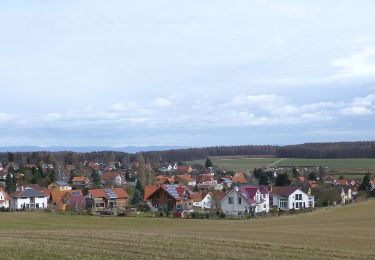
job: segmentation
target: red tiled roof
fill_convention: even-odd
[[[120,173],[114,172],[107,172],[103,174],[101,178],[103,179],[101,180],[115,180],[116,178],[119,174]]]
[[[73,182],[86,182],[88,178],[84,176],[77,176],[73,178],[72,181]]]
[[[146,185],[144,188],[144,200],[147,200],[158,188],[158,186],[154,185]]]
[[[246,177],[245,177],[243,173],[239,172],[237,173],[231,178],[234,183],[239,183],[243,184],[247,183]]]
[[[6,193],[4,189],[0,187],[0,192],[3,193],[4,197],[4,200],[10,200],[11,199],[9,195]]]
[[[195,180],[193,179],[191,174],[180,174],[182,175],[177,175],[176,178],[179,178],[185,181],[189,182],[193,182]]]
[[[200,192],[194,192],[192,195],[193,202],[198,202],[202,201],[203,197],[203,194]]]
[[[199,183],[210,182],[214,181],[214,177],[212,175],[208,174],[203,174],[205,175],[200,175],[199,178]]]
[[[107,192],[106,194],[105,189],[92,189],[94,190],[89,190],[89,192],[93,198],[107,198],[108,200]],[[120,199],[123,198],[128,198],[129,196],[125,189],[121,188],[113,188],[109,190],[111,190],[116,193],[116,194]]]

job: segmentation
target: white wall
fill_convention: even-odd
[[[286,209],[300,209],[301,208],[299,207],[297,208],[296,202],[297,203],[302,203],[302,208],[309,208],[309,196],[301,190],[297,189],[295,192],[290,195],[287,199],[287,205]],[[285,199],[285,197],[275,194],[273,196],[273,206],[274,206],[280,209],[279,204],[282,199]],[[302,200],[296,200],[297,194],[301,194],[302,196]]]
[[[15,210],[23,209],[23,205],[30,205],[30,198],[13,198],[11,203],[11,207],[14,211]],[[38,204],[39,204],[39,209],[47,208],[47,197],[35,197],[35,205]]]
[[[235,215],[244,214],[247,209],[248,214],[250,209],[250,208],[245,198],[238,192],[234,189],[231,190],[223,199],[221,202],[221,208],[223,212],[227,215]],[[233,204],[229,204],[229,197],[233,197]],[[238,197],[241,197],[241,204],[238,204]]]

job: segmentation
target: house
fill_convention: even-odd
[[[241,172],[236,173],[234,176],[231,177],[232,182],[235,183],[242,184],[246,184],[247,182],[245,175]]]
[[[180,184],[182,184],[186,186],[195,186],[196,184],[196,180],[194,179],[193,178],[191,174],[182,174],[180,175],[176,175],[175,177],[175,181]]]
[[[158,175],[159,176],[155,176],[155,184],[161,185],[162,184],[173,184],[175,183],[175,179],[173,177]]]
[[[26,187],[19,191],[17,191],[10,196],[12,197],[11,204],[11,209],[14,210],[31,210],[42,209],[47,208],[48,202],[48,197],[43,193],[30,187]]]
[[[293,209],[301,209],[305,208],[314,207],[315,203],[314,200],[314,196],[308,194],[304,192],[299,188],[294,186],[285,186],[283,187],[271,187],[271,201],[270,199],[271,206],[276,207],[280,209],[286,210]]]
[[[42,187],[38,184],[29,184],[25,185],[19,186],[16,188],[16,192],[19,192],[25,189],[26,188],[30,188],[40,192],[47,197],[47,202],[50,198],[51,192],[48,188]]]
[[[341,195],[340,193],[341,199],[341,204],[346,204],[351,202],[352,198],[352,190],[350,186],[342,186],[341,189]]]
[[[207,193],[205,194],[201,192],[194,192],[192,195],[193,202],[193,206],[196,207],[204,209],[210,209],[211,207],[212,196],[211,193]]]
[[[332,184],[332,185],[336,184],[336,180],[337,181],[335,177],[333,176],[329,176],[331,175],[323,177],[323,180],[325,184]]]
[[[87,204],[87,200],[85,196],[83,196],[82,192],[78,192],[75,190],[76,191],[66,193],[66,194],[63,199],[64,204],[65,206],[65,210],[72,210],[76,211],[81,210],[81,211],[86,209]]]
[[[173,212],[180,212],[186,210],[192,210],[193,204],[192,191],[183,185],[171,184],[172,185],[151,186],[147,191],[147,195],[145,189],[145,195],[144,199],[150,207],[152,211],[156,211],[163,210]]]
[[[76,188],[76,189],[80,189],[85,188],[91,185],[91,182],[89,178],[85,176],[75,176],[77,177],[73,177],[72,182],[72,186]]]
[[[180,165],[182,166],[177,166],[177,172],[180,174],[188,174],[192,172],[193,170],[191,166]]]
[[[231,176],[227,176],[222,178],[221,178],[217,181],[221,188],[222,189],[231,187],[231,186],[233,182]]]
[[[209,174],[203,174],[199,176],[199,183],[200,187],[201,185],[210,187],[215,186],[217,185],[217,181],[215,180],[213,175]]]
[[[54,182],[49,185],[48,184],[48,189],[52,191],[53,190],[59,190],[61,191],[72,190],[72,188],[69,184],[64,181],[54,181]]]
[[[263,187],[259,187],[252,185],[245,185],[240,187],[236,186],[230,191],[229,191],[221,201],[221,210],[227,215],[241,215],[250,213],[254,213],[269,212],[269,194],[267,190]]]
[[[104,172],[106,173],[102,174],[101,179],[102,184],[106,186],[120,186],[124,184],[124,178],[119,174],[121,173],[115,172]]]
[[[125,207],[128,203],[129,196],[127,192],[126,192],[124,188],[114,188],[110,189],[97,189],[89,190],[88,193],[88,198],[92,200],[90,205],[93,210],[96,211],[112,210],[117,209],[125,208]]]
[[[10,196],[6,193],[4,189],[0,187],[0,208],[8,209],[10,206],[10,202],[11,200]]]

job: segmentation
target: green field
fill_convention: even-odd
[[[223,157],[210,157],[210,158],[214,164],[222,168],[227,170],[240,171],[252,170],[255,168],[263,167],[271,165],[279,160],[281,158],[265,158],[239,157],[232,157],[227,156]],[[191,161],[185,162],[188,164],[199,164],[204,165],[205,161],[206,160],[194,160],[196,161]]]
[[[255,158],[240,156],[235,157],[211,157],[214,164],[222,168],[227,170],[240,171],[244,171],[253,170],[254,168],[268,166],[318,166],[329,167],[330,171],[340,171],[336,174],[341,174],[342,172],[353,175],[363,175],[367,171],[375,171],[375,159],[310,159],[288,158]],[[204,160],[197,160],[193,161],[185,162],[188,164],[199,164],[204,165]]]
[[[131,217],[127,218],[60,215],[49,213],[0,213],[0,259],[375,259],[375,200],[342,207],[318,210],[312,213],[290,216],[252,220],[197,220]]]

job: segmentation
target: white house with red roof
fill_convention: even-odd
[[[252,185],[243,185],[245,186],[235,187],[229,192],[225,196],[221,201],[221,208],[223,212],[227,215],[239,215],[246,214],[252,212],[258,213],[265,212],[269,212],[269,194],[267,190],[263,187],[259,187]]]
[[[280,209],[288,210],[291,209],[297,209],[297,210],[305,208],[314,207],[315,202],[314,201],[314,196],[308,194],[304,192],[299,188],[294,186],[286,186],[282,187],[272,187],[271,194],[271,205]]]
[[[10,197],[5,191],[5,190],[0,187],[0,208],[8,209],[10,206],[10,202],[11,198]]]

